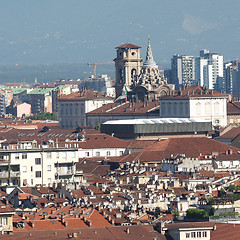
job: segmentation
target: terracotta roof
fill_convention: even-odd
[[[66,95],[62,96],[58,98],[59,101],[64,100],[78,100],[95,99],[103,99],[101,98],[112,100],[114,99],[108,96],[104,96],[106,95],[101,92],[99,92],[88,90],[81,90],[77,92],[76,92]]]
[[[218,153],[224,152],[227,150],[232,149],[235,153],[239,151],[239,149],[235,147],[231,146],[228,145],[206,137],[185,137],[183,138],[170,138],[166,140],[160,141],[157,142],[147,149],[151,150],[162,151],[163,151],[165,156],[168,157],[172,154],[180,154],[182,153],[186,155],[186,157],[195,157],[193,158],[199,157],[200,154],[204,155],[209,154],[213,152],[220,152]]]
[[[135,151],[130,154],[117,157],[113,157],[109,159],[109,162],[114,162],[123,163],[135,161],[146,162],[153,162],[160,161],[164,159],[169,158],[171,154],[185,154],[186,157],[197,158],[201,155],[211,154],[214,152],[222,153],[230,149],[233,151],[233,154],[238,154],[239,149],[206,137],[186,137],[182,138],[171,138],[161,141],[157,141],[151,145],[141,150]],[[226,158],[231,156],[226,155]]]
[[[182,222],[178,223],[173,223],[164,225],[169,229],[172,228],[202,228],[206,227],[209,228],[213,228],[213,227],[215,223],[213,222]]]
[[[141,47],[130,43],[126,43],[121,45],[117,47],[114,48],[141,48]]]
[[[86,115],[96,115],[94,114],[101,115],[107,115],[122,114],[126,115],[129,114],[133,115],[142,114],[152,114],[159,115],[159,103],[158,101],[155,101],[151,102],[147,102],[147,104],[146,104],[142,102],[130,103],[131,102],[119,103],[109,103],[102,106],[101,107],[87,113]]]
[[[207,89],[207,88],[200,86],[191,86],[184,89],[175,91],[174,90],[173,94],[165,96],[160,96],[160,100],[163,99],[168,98],[166,99],[173,98],[190,98],[197,97],[197,98],[201,97],[205,98],[206,97],[223,97],[227,98],[228,96],[228,95],[220,93],[216,91]]]
[[[38,230],[18,231],[14,231],[13,235],[7,234],[1,235],[1,239],[5,240],[6,239],[10,240],[13,239],[15,240],[30,239],[38,240],[43,239],[56,239],[58,240],[69,239],[68,235],[74,233],[78,236],[73,239],[90,240],[131,240],[148,239],[152,239],[156,236],[158,240],[167,240],[164,236],[155,231],[152,225],[137,225],[133,226],[112,226],[100,228],[81,228],[57,229],[49,230],[48,228],[44,230]],[[129,229],[129,233],[127,233],[127,229]]]
[[[217,139],[233,139],[239,135],[240,133],[240,129],[239,127],[235,127],[231,129],[224,134],[218,137],[215,138]]]
[[[227,102],[227,115],[239,115],[240,113],[240,106],[238,106],[239,104],[239,102]]]
[[[222,223],[216,223],[216,230],[212,231],[211,234],[211,240],[238,240],[240,235],[240,224]]]

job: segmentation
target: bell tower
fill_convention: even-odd
[[[140,73],[140,72],[142,65],[142,59],[140,56],[140,46],[135,45],[128,43],[116,47],[117,51],[117,57],[114,59],[115,65],[116,83],[115,88],[116,94],[116,98],[117,98],[122,95],[122,93],[127,91],[130,90],[130,86],[131,86],[135,79]]]

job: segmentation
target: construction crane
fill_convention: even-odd
[[[93,66],[93,71],[95,77],[96,75],[96,66],[110,64],[114,64],[114,62],[103,62],[99,63],[88,63],[89,68],[91,66]]]

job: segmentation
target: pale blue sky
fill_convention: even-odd
[[[239,46],[240,42],[240,1],[210,0],[92,0],[0,0],[0,64],[30,64],[77,63],[111,61],[115,56],[115,47],[124,43],[128,42],[142,46],[141,54],[144,58],[146,49],[148,35],[150,35],[154,58],[157,63],[169,62],[173,54],[198,55],[200,49],[205,48],[223,54],[225,60],[240,58]]]

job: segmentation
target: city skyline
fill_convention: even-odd
[[[199,49],[208,49],[212,52],[217,52],[224,56],[224,60],[238,59],[238,54],[236,50],[240,40],[239,27],[239,18],[237,10],[240,4],[237,0],[223,6],[224,1],[188,1],[181,2],[174,0],[163,3],[155,0],[145,1],[121,1],[121,5],[116,1],[94,1],[90,2],[72,0],[68,1],[64,0],[60,1],[55,0],[38,2],[34,1],[30,2],[25,0],[19,1],[14,0],[10,2],[0,2],[0,17],[2,24],[0,28],[0,47],[1,55],[0,64],[24,64],[31,65],[42,64],[100,62],[112,60],[115,55],[114,48],[120,44],[129,42],[141,46],[141,55],[145,54],[148,34],[150,36],[154,57],[157,63],[170,63],[170,59],[174,54],[198,56]]]

